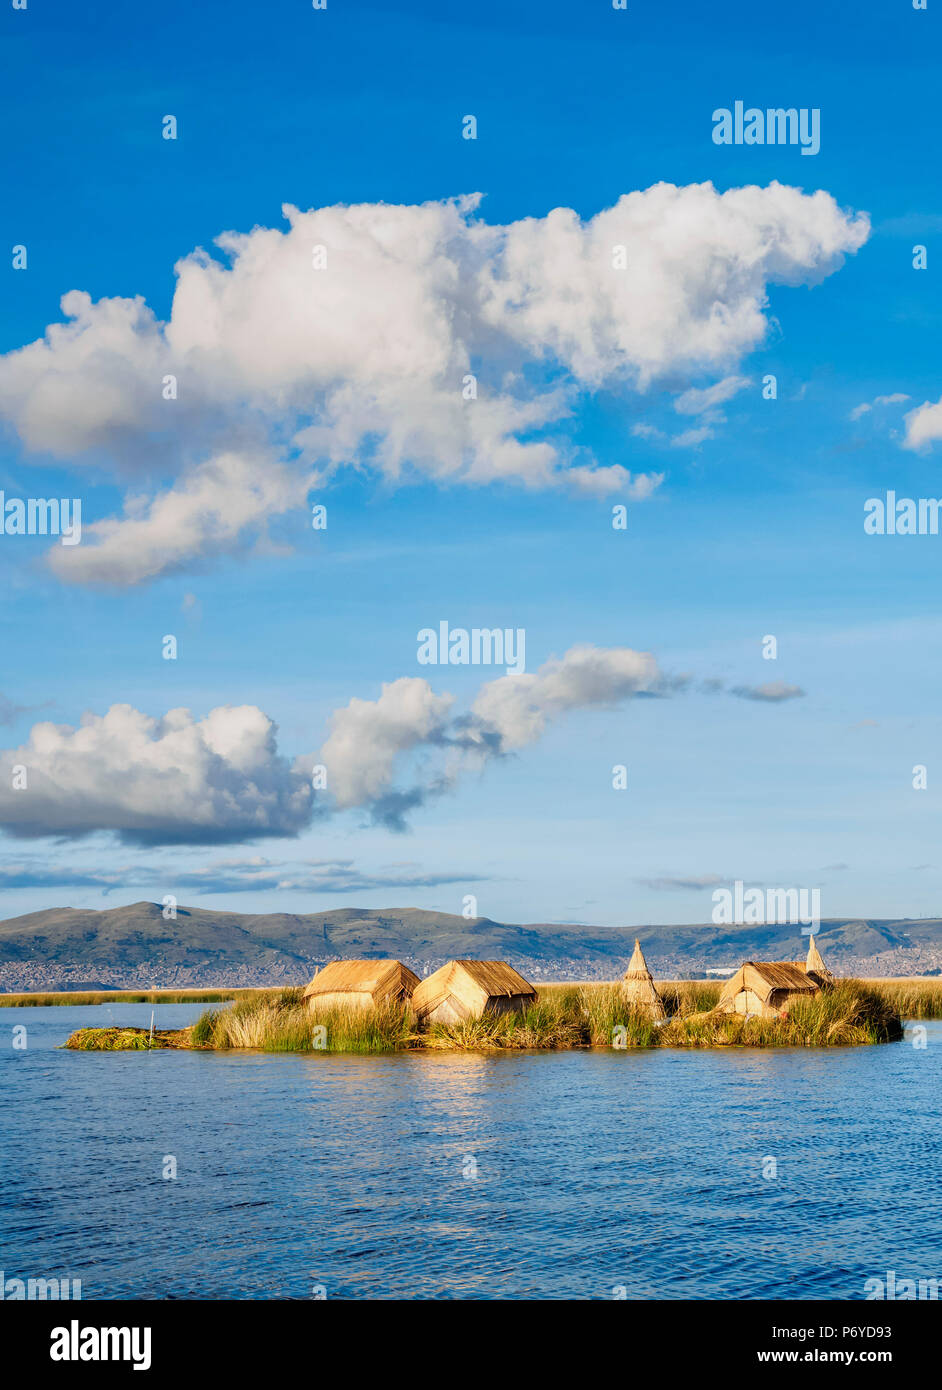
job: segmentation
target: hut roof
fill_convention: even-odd
[[[657,1019],[666,1018],[666,1011],[642,952],[639,939],[636,938],[634,951],[623,979],[622,990],[629,1003],[646,1008]]]
[[[721,993],[719,1003],[734,997],[743,989],[750,989],[764,1004],[777,990],[809,994],[816,993],[818,986],[808,976],[802,965],[791,962],[754,962],[748,961],[727,981]]]
[[[381,990],[394,990],[402,987],[409,995],[419,982],[418,978],[407,966],[396,960],[341,960],[328,963],[305,988],[303,997],[307,998],[326,993],[367,993],[372,995]]]
[[[490,997],[535,993],[534,986],[505,961],[456,960],[450,964],[461,969],[486,991]]]
[[[624,977],[628,979],[636,977],[650,979],[652,978],[640,946],[640,940],[636,938],[633,953]]]
[[[815,943],[814,936],[812,933],[809,939],[809,947],[805,967],[806,973],[816,975],[827,981],[833,978],[822,957]]]
[[[468,990],[482,990],[489,998],[521,995],[535,997],[535,987],[504,961],[464,960],[451,961],[419,983],[413,1001],[416,1008],[422,1008],[430,1011],[451,994],[461,995]]]

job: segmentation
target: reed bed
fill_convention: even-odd
[[[191,1047],[224,1050],[249,1048],[270,1052],[296,1052],[319,1051],[373,1053],[399,1050],[410,1045],[414,1032],[414,1018],[408,1006],[391,1005],[369,1010],[335,1008],[312,1011],[304,1001],[301,989],[289,989],[263,1000],[241,1000],[225,1011],[208,1011],[188,1030]]]
[[[0,994],[0,1007],[92,1006],[116,1003],[220,1003],[247,1000],[277,999],[284,991],[279,988],[252,988],[115,991],[74,991]],[[853,982],[879,995],[903,1018],[916,1020],[942,1018],[942,978],[871,979]],[[657,986],[669,1015],[709,1011],[718,1000],[723,983],[710,980],[695,981],[658,981]],[[539,1002],[549,1001],[560,994],[580,990],[588,994],[610,990],[611,982],[587,982],[582,984],[552,983],[539,985]]]
[[[908,1019],[929,1019],[942,1018],[942,979],[897,979],[868,980],[859,982],[879,995],[902,1017]]]
[[[113,1028],[91,1028],[78,1030],[71,1035],[65,1045],[67,1049],[87,1051],[140,1051],[162,1049],[182,1049],[190,1046],[183,1030],[155,1030],[152,1036],[149,1029],[111,1027]]]
[[[846,980],[817,995],[794,1000],[784,1019],[767,1019],[730,1014],[703,1013],[671,1019],[664,1027],[659,1042],[664,1046],[707,1047],[721,1046],[776,1047],[782,1046],[817,1047],[873,1044],[894,1041],[902,1037],[902,1025],[891,1004],[877,992],[857,981]]]
[[[545,1049],[566,1049],[588,1045],[588,1029],[581,1006],[581,991],[576,987],[564,986],[553,988],[541,988],[536,1001],[518,1013],[494,1014],[452,1025],[432,1024],[426,1032],[418,1035],[418,1045],[440,1050]]]
[[[277,988],[247,988],[243,989],[198,989],[131,991],[74,991],[0,994],[0,1007],[94,1006],[115,1003],[201,1003],[223,1002],[243,998],[257,998],[261,995],[278,995],[281,991]]]
[[[657,1023],[629,1004],[617,984],[542,986],[535,1003],[517,1013],[491,1014],[454,1025],[435,1024],[420,1030],[408,1005],[391,1005],[369,1010],[335,1008],[312,1012],[298,988],[237,1001],[229,1010],[207,1010],[194,1025],[179,1032],[180,1046],[215,1050],[252,1049],[270,1052],[391,1052],[413,1049],[472,1051],[596,1048],[830,1046],[881,1043],[902,1037],[902,1027],[892,999],[885,992],[849,979],[818,995],[795,1000],[785,1018],[761,1019],[712,1012],[720,988],[712,984],[682,983],[663,993],[673,1016]],[[67,1045],[83,1048],[94,1047],[90,1034],[131,1035],[142,1030],[80,1030]],[[107,1041],[102,1047],[118,1047],[117,1042]]]

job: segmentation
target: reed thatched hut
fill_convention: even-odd
[[[648,968],[640,946],[640,941],[636,938],[634,951],[622,981],[622,993],[632,1008],[644,1013],[656,1021],[667,1019],[667,1014],[663,1001],[657,990],[652,976]]]
[[[824,961],[815,943],[813,933],[809,939],[809,947],[804,968],[809,977],[813,978],[821,986],[832,984],[834,978]]]
[[[781,1017],[795,999],[809,997],[819,993],[821,987],[806,971],[803,963],[787,962],[750,962],[743,964],[725,984],[716,1007],[716,1012],[745,1014],[768,1018]]]
[[[419,1020],[452,1024],[480,1017],[486,1012],[500,1014],[518,1010],[536,1001],[535,988],[504,961],[452,960],[419,983],[412,997],[412,1006]]]
[[[408,1002],[419,983],[419,977],[399,960],[342,960],[328,963],[305,988],[303,996],[312,1008],[333,1008],[338,1007],[365,1009],[392,1003]]]

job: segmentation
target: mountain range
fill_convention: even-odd
[[[0,921],[0,991],[108,988],[300,984],[331,958],[396,957],[423,975],[452,958],[505,959],[534,980],[612,979],[624,972],[637,935],[653,972],[661,978],[691,978],[735,968],[744,959],[775,960],[804,958],[807,942],[797,926],[644,925],[612,928],[578,924],[512,924],[416,909],[346,909],[308,914],[246,914],[182,906],[168,919],[159,904],[145,901],[103,910],[54,908]],[[838,974],[890,976],[942,974],[942,919],[837,919],[823,920],[816,938],[827,963]]]

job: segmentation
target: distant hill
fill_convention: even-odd
[[[512,924],[416,909],[348,909],[310,914],[245,914],[178,906],[176,919],[165,919],[160,904],[141,902],[105,910],[57,908],[0,921],[0,991],[76,988],[91,981],[117,988],[299,983],[309,978],[316,967],[333,958],[392,956],[406,961],[421,974],[454,957],[501,958],[536,979],[612,979],[626,968],[636,934],[641,938],[651,968],[662,978],[683,978],[737,965],[744,959],[796,959],[804,956],[805,940],[794,926],[638,926],[609,928],[586,925]],[[828,964],[840,974],[898,975],[942,973],[942,919],[832,919],[823,923],[817,939]]]

